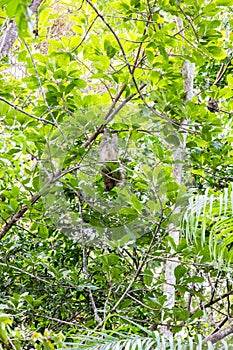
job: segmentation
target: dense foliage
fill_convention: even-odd
[[[0,221],[1,225],[0,276],[0,336],[2,349],[47,349],[92,346],[97,349],[106,339],[109,349],[119,348],[152,349],[161,340],[158,334],[166,326],[175,336],[174,341],[160,343],[165,348],[175,348],[175,341],[197,342],[230,326],[233,315],[232,302],[232,232],[233,228],[232,107],[233,86],[232,57],[232,0],[176,0],[59,1],[47,0],[40,2],[37,11],[33,7],[37,1],[0,0],[1,50],[0,123]],[[100,143],[107,126],[112,134],[117,134],[119,142],[119,162],[110,164],[113,173],[119,166],[124,176],[122,183],[109,191],[105,191],[101,173],[103,164],[99,161]],[[166,305],[164,265],[177,257],[180,261],[175,270],[175,306],[170,308]],[[185,60],[195,64],[193,99],[187,99],[182,68]],[[3,52],[4,36],[16,22],[17,37],[7,55]],[[174,175],[174,169],[179,161],[173,156],[186,139],[182,160],[182,184]],[[172,225],[180,229],[180,239],[177,245],[169,234]]]

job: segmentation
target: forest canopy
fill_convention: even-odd
[[[233,323],[232,291],[233,229],[233,138],[232,125],[233,67],[232,63],[233,37],[232,26],[233,0],[119,0],[114,1],[0,0],[0,150],[0,280],[0,349],[206,349],[230,349],[232,345]]]

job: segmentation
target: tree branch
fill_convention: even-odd
[[[183,15],[190,25],[193,31],[198,42],[199,42],[199,38],[197,33],[194,27],[192,22],[188,17],[184,11],[177,2],[176,6],[177,5]]]
[[[40,117],[37,117],[25,111],[16,105],[12,103],[4,98],[0,96],[0,101],[1,101],[7,104],[16,110],[28,116],[29,117],[39,121],[42,122],[49,124],[53,126],[56,126],[54,122],[50,121]]]
[[[5,263],[0,262],[0,266],[1,266],[12,269],[26,275],[30,276],[30,277],[35,279],[41,282],[43,282],[50,285],[50,286],[54,286],[54,284],[44,278],[41,277],[37,275],[35,275],[27,271],[17,267],[18,266],[15,266]]]
[[[114,110],[116,103],[120,96],[119,95],[119,94],[123,92],[123,91],[126,87],[126,85],[124,85],[119,93],[110,109],[104,118],[106,121],[105,123],[101,124],[86,142],[84,145],[84,148],[86,148],[90,146],[91,144],[104,129],[106,126],[114,117],[125,105],[128,102],[132,99],[138,94],[136,93],[134,93],[129,96]],[[146,85],[145,82],[139,89],[140,92]]]
[[[224,299],[225,298],[230,297],[228,296],[233,295],[233,291],[230,291],[217,298],[207,303],[202,306],[201,307],[201,310],[203,310]],[[190,314],[190,316],[194,315],[196,311],[197,312],[200,308],[200,307],[198,307],[194,309]]]
[[[231,325],[222,329],[215,333],[210,335],[203,340],[203,343],[207,343],[208,341],[214,344],[219,341],[221,340],[227,336],[233,333],[233,326],[231,323]]]
[[[13,21],[14,22],[9,22],[6,29],[0,39],[0,53],[3,57],[4,56],[8,55],[9,52],[14,43],[18,37],[18,31],[16,23]]]
[[[110,25],[106,20],[104,17],[98,10],[95,6],[90,0],[86,0],[86,1],[101,19],[103,22],[111,32],[115,38],[117,42],[122,54],[130,72],[130,65],[127,59],[127,57],[123,47],[119,38],[116,33]]]
[[[105,127],[113,118],[125,105],[125,104],[138,94],[134,93],[129,96],[119,105],[117,109],[114,110],[115,105],[117,101],[118,101],[126,86],[124,85],[121,90],[118,94],[113,104],[108,112],[105,117],[106,122],[100,125],[88,140],[84,143],[84,148],[88,148],[97,137],[104,129]],[[5,225],[0,233],[0,241],[5,235],[14,225],[27,211],[29,207],[25,205],[15,214],[11,218]],[[44,190],[61,178],[67,174],[72,172],[80,167],[80,163],[78,165],[67,170],[62,173],[55,175],[44,187],[41,192],[40,192],[31,198],[30,201],[32,205],[41,197]],[[15,106],[10,103],[7,103],[14,107],[18,110],[22,111],[24,114],[24,111],[20,109],[16,106]],[[144,88],[147,84],[143,84],[140,88],[140,90]],[[0,100],[4,100],[5,103],[7,100],[0,98]],[[50,124],[54,125],[51,121]]]
[[[32,12],[35,13],[38,9],[40,5],[44,0],[33,0],[30,6],[29,7]]]
[[[9,55],[8,54],[15,41],[17,40],[18,36],[18,29],[16,24],[15,21],[10,21],[4,33],[0,38],[0,54],[3,56]],[[34,13],[35,13],[40,5],[44,0],[33,0],[30,6],[29,7],[33,14]]]
[[[29,208],[28,205],[24,205],[18,212],[11,217],[10,221],[7,222],[0,233],[0,239],[2,239],[5,235],[12,227],[25,213],[28,209]],[[41,197],[41,194],[37,194],[31,198],[30,201],[32,205]]]

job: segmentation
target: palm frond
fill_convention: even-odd
[[[196,242],[201,240],[202,245],[206,243],[208,237],[209,241],[208,242],[211,254],[215,259],[220,257],[229,261],[232,261],[232,254],[228,254],[228,247],[233,241],[233,183],[231,183],[228,188],[225,188],[222,193],[218,194],[210,193],[209,189],[207,189],[204,195],[199,195],[190,198],[189,204],[183,219],[183,227],[187,240]],[[207,230],[209,234],[207,235]]]
[[[138,335],[130,336],[125,335],[121,335],[121,340],[117,337],[110,336],[105,333],[99,333],[92,336],[78,336],[74,337],[74,343],[66,343],[67,347],[61,350],[84,350],[82,349],[91,350],[174,350],[206,350],[221,350],[228,349],[225,341],[222,341],[215,345],[208,343],[203,343],[202,336],[197,336],[195,339],[190,337],[186,338],[179,336],[169,338],[165,337],[157,332],[151,332],[151,337],[143,337]]]

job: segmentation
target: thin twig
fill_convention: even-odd
[[[88,34],[93,26],[95,22],[99,16],[97,15],[92,22],[88,28],[85,34],[80,42],[71,52],[72,53],[78,49],[83,43],[86,39]]]
[[[111,115],[116,105],[116,104],[119,100],[125,90],[127,86],[127,84],[124,84],[119,92],[115,98],[114,101],[111,106],[104,118],[105,120],[109,120],[108,119]]]
[[[53,126],[55,126],[57,125],[53,122],[40,117],[37,117],[25,111],[16,105],[12,103],[4,98],[0,96],[0,101],[1,101],[7,104],[16,110],[24,114],[29,117],[39,121],[42,122],[49,124]]]
[[[156,20],[152,20],[144,19],[134,18],[122,16],[106,15],[104,16],[107,17],[117,19],[122,19],[130,21],[142,22],[154,24],[158,22]]]
[[[7,222],[0,233],[0,239],[2,239],[5,235],[13,226],[25,213],[28,209],[28,205],[24,205],[20,210],[11,217],[10,221]],[[37,194],[31,198],[30,201],[31,205],[33,205],[41,196],[41,194]]]
[[[178,8],[179,8],[183,15],[190,25],[195,35],[198,42],[199,42],[199,38],[197,33],[192,23],[192,22],[185,13],[178,3],[177,1],[177,4],[176,4]]]
[[[228,62],[221,65],[220,69],[213,84],[216,85],[221,81],[226,72],[228,68],[231,64],[232,60],[232,56],[231,56]]]
[[[218,325],[210,335],[217,333],[222,327],[229,319],[229,318],[227,315]]]
[[[75,327],[79,326],[79,324],[74,322],[65,321],[60,319],[48,316],[42,315],[35,315],[35,317],[40,317],[53,321],[63,324],[75,326]]]
[[[50,285],[53,286],[54,284],[39,276],[33,274],[29,272],[17,267],[6,263],[1,263],[0,261],[0,266],[3,266],[17,271],[21,273],[29,276],[39,281]]]
[[[233,291],[230,291],[213,300],[205,304],[201,305],[201,310],[202,308],[202,310],[207,308],[218,302],[224,300],[222,299],[227,298],[231,295],[233,295]],[[197,312],[200,308],[200,307],[198,307],[194,309],[190,314],[190,316],[194,315],[196,311]]]
[[[111,32],[115,38],[118,44],[123,56],[126,63],[129,68],[130,68],[129,62],[128,62],[126,54],[119,38],[116,33],[110,25],[106,20],[104,17],[98,10],[95,6],[90,0],[86,0],[86,1],[92,8],[101,19],[107,27]]]
[[[140,274],[143,267],[146,262],[148,256],[152,248],[154,241],[156,240],[157,234],[160,228],[163,221],[163,215],[162,213],[159,221],[154,231],[152,239],[146,253],[144,254],[136,272],[135,273],[133,278],[121,296],[112,308],[111,311],[111,312],[115,311],[120,304],[131,289],[132,286]]]
[[[127,293],[127,295],[130,299],[134,300],[137,304],[137,305],[139,304],[143,306],[143,308],[145,308],[153,311],[157,311],[158,309],[150,307],[150,306],[145,304],[138,299],[134,297],[129,293]]]
[[[124,100],[118,107],[118,108],[111,113],[108,112],[105,117],[106,121],[105,123],[101,124],[86,142],[84,145],[84,149],[85,148],[89,147],[92,143],[97,137],[98,135],[102,133],[102,132],[106,126],[114,117],[125,105],[127,102],[134,98],[137,94],[138,93],[133,93]],[[143,84],[139,89],[139,91],[143,89],[146,85],[147,84]],[[113,104],[110,109],[112,110],[114,109]],[[115,102],[114,100],[114,104],[115,106]]]
[[[62,173],[58,171],[48,182],[41,191],[30,199],[31,204],[33,205],[42,195],[47,188],[52,184],[67,174],[72,172],[80,168],[80,162],[81,162],[88,151],[92,143],[97,137],[104,129],[105,127],[112,119],[124,106],[127,102],[137,95],[136,93],[133,93],[119,105],[117,109],[111,113],[108,112],[105,117],[106,118],[106,122],[100,125],[97,129],[92,135],[86,142],[83,147],[88,149],[84,156],[80,160],[78,165],[71,168],[67,170]],[[11,218],[5,225],[0,233],[0,239],[2,239],[5,235],[14,225],[26,212],[28,210],[28,206],[24,205],[18,212],[11,217]],[[115,103],[116,102],[114,102],[110,109],[111,111],[114,109]],[[146,85],[147,84],[143,84],[140,89],[143,89]],[[120,97],[120,93],[119,93],[115,100],[119,99]],[[120,92],[123,91],[124,86],[123,86]]]
[[[87,279],[88,277],[89,279],[88,265],[87,256],[86,241],[84,231],[82,225],[81,226],[82,245],[83,255],[83,271]],[[100,324],[102,323],[102,321],[98,313],[98,312],[93,295],[92,291],[90,288],[86,288],[88,289],[89,296],[96,321]],[[79,198],[79,214],[82,221],[83,221],[82,209],[82,205]]]
[[[48,109],[50,115],[54,123],[63,136],[65,136],[64,135],[57,122],[55,117],[54,116],[50,106],[49,105],[46,98],[43,87],[41,81],[39,73],[34,59],[29,47],[26,42],[25,40],[24,43],[24,44],[28,52],[34,68],[37,78],[37,80],[39,84],[41,94],[43,98],[45,104]]]

